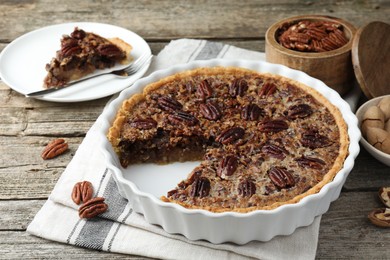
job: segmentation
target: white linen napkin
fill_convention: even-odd
[[[270,259],[315,259],[320,221],[319,215],[310,226],[299,228],[290,236],[279,236],[267,242],[252,241],[244,245],[236,245],[232,243],[214,244],[204,241],[191,241],[180,235],[168,234],[160,227],[147,223],[141,215],[134,212],[128,201],[121,197],[110,171],[106,168],[103,156],[97,146],[97,133],[101,123],[99,117],[87,134],[71,161],[58,181],[48,200],[40,210],[27,228],[27,232],[34,235],[59,242],[100,250],[164,259],[245,259],[249,258]],[[181,39],[170,42],[154,59],[147,74],[159,69],[163,69],[175,64],[185,63],[193,60],[218,58],[233,59],[265,60],[264,53],[256,52],[242,49],[216,42],[187,39]],[[78,215],[78,206],[73,203],[70,197],[74,183],[85,180],[91,181],[95,190],[95,196],[104,196],[110,209],[98,217],[90,220],[80,219]],[[351,100],[357,100],[354,94]]]

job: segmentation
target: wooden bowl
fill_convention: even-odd
[[[351,52],[353,38],[356,32],[355,26],[343,20],[334,17],[315,15],[303,15],[284,19],[274,24],[266,31],[266,47],[265,45],[266,59],[268,62],[281,64],[304,72],[311,76],[323,81],[327,85],[341,94],[345,93],[352,87],[355,77],[352,63]],[[337,49],[323,52],[304,52],[287,49],[280,44],[276,38],[283,25],[295,24],[302,20],[335,22],[341,24],[348,40],[348,43]]]

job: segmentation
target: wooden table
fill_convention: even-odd
[[[197,38],[218,41],[257,51],[264,51],[264,35],[269,26],[280,19],[301,14],[320,14],[334,16],[348,20],[358,27],[375,20],[390,22],[390,0],[354,1],[301,1],[297,0],[232,1],[221,0],[207,1],[134,1],[24,0],[18,1],[0,0],[0,50],[16,38],[30,31],[52,24],[79,21],[89,21],[113,24],[127,28],[142,36],[150,45],[153,53],[157,54],[171,39],[186,38]],[[32,236],[25,232],[27,226],[45,201],[88,130],[101,112],[109,97],[87,102],[72,104],[47,102],[26,98],[0,81],[0,258],[10,259],[39,258],[126,258],[130,256],[104,253],[49,241]],[[338,200],[333,203],[327,213],[323,215],[320,230],[317,258],[346,258],[367,259],[390,258],[390,230],[375,227],[367,220],[367,215],[370,210],[381,205],[377,197],[377,192],[380,186],[390,185],[390,168],[376,161],[363,148]],[[44,144],[49,140],[63,136],[69,142],[71,152],[54,160],[44,161],[39,157]]]

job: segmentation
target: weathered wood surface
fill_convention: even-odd
[[[373,0],[369,1],[282,1],[278,0],[254,1],[227,1],[221,0],[207,1],[99,1],[0,0],[0,52],[12,40],[32,30],[53,24],[78,21],[89,21],[113,24],[130,29],[145,38],[151,46],[152,51],[155,55],[171,40],[181,38],[197,38],[214,40],[257,51],[264,51],[264,35],[267,28],[276,21],[286,17],[304,14],[319,14],[335,16],[348,20],[356,26],[361,26],[375,20],[390,22],[390,1]],[[25,234],[26,227],[48,196],[88,130],[103,109],[109,97],[87,102],[72,104],[64,104],[27,99],[0,81],[0,259],[51,258],[72,258],[121,259],[129,256],[94,251],[49,241]],[[359,259],[386,259],[390,253],[390,230],[377,228],[369,223],[366,216],[372,208],[381,206],[375,195],[379,187],[390,184],[390,169],[373,159],[366,151],[362,150],[338,200],[333,203],[327,213],[322,217],[317,255],[318,259],[340,258]],[[40,152],[50,138],[65,137],[70,145],[70,151],[56,160],[44,161],[40,158]]]

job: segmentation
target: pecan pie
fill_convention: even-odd
[[[85,31],[76,27],[70,35],[64,35],[61,41],[61,49],[56,52],[56,57],[52,59],[50,63],[46,65],[47,75],[44,80],[44,88],[54,88],[61,87],[73,80],[79,79],[93,72],[98,69],[104,69],[112,67],[117,63],[125,64],[130,62],[131,59],[130,54],[132,47],[127,43],[118,38],[107,39],[93,33]]]
[[[293,80],[270,74],[263,74],[242,68],[226,67],[200,68],[175,74],[148,85],[142,94],[137,94],[125,101],[118,112],[108,135],[123,167],[136,163],[144,162],[167,163],[174,161],[198,160],[202,161],[189,175],[163,197],[163,201],[177,203],[187,208],[200,208],[215,212],[233,211],[238,212],[247,212],[259,209],[272,209],[284,204],[295,203],[310,194],[317,193],[324,185],[332,180],[341,168],[347,155],[349,142],[346,125],[338,109],[314,89]]]

